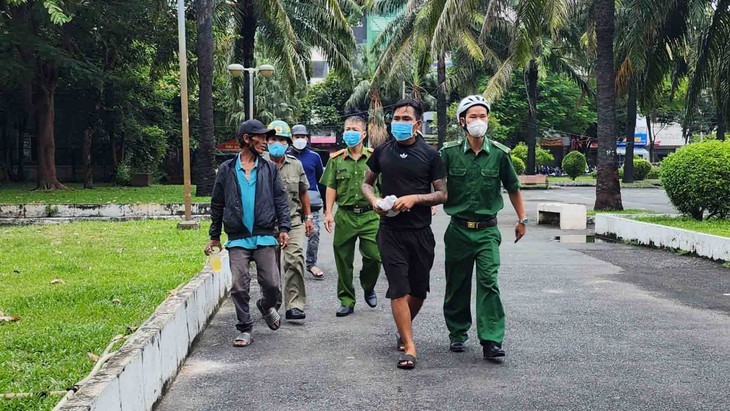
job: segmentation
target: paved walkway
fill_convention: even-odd
[[[439,240],[430,294],[414,326],[419,360],[415,371],[396,370],[395,330],[387,301],[383,298],[387,284],[383,275],[377,287],[380,303],[374,310],[365,305],[361,295],[354,315],[337,319],[336,280],[331,252],[331,235],[323,235],[320,259],[328,277],[323,281],[307,280],[309,303],[305,325],[284,324],[278,332],[269,331],[261,320],[256,323],[253,346],[241,349],[230,346],[235,335],[233,306],[226,301],[205,332],[157,410],[299,410],[586,409],[703,409],[730,409],[730,321],[729,270],[718,264],[666,252],[613,244],[563,244],[552,240],[561,230],[531,226],[525,239],[514,245],[512,229],[514,214],[507,211],[499,222],[503,233],[501,286],[508,317],[505,360],[501,365],[484,361],[473,329],[466,353],[455,354],[448,351],[448,336],[441,312],[444,286],[443,249]],[[433,224],[437,238],[441,238],[449,220],[441,212]],[[528,192],[528,209],[532,211],[545,192]]]

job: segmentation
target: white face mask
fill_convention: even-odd
[[[467,125],[467,130],[470,135],[476,138],[481,138],[485,136],[488,129],[488,123],[481,120],[475,120]]]
[[[294,139],[293,141],[293,145],[296,149],[301,151],[302,150],[307,146],[307,139],[303,138],[298,138],[300,139]]]

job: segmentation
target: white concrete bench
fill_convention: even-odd
[[[539,203],[537,209],[538,214],[537,219],[538,224],[554,224],[557,218],[561,230],[579,230],[586,229],[586,206],[578,204],[554,203]]]

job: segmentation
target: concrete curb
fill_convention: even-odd
[[[228,262],[228,254],[224,252],[221,256],[223,269],[217,273],[213,272],[208,265],[182,288],[166,299],[102,368],[98,374],[90,379],[74,396],[58,409],[65,411],[124,411],[151,410],[162,395],[168,384],[172,382],[196,338],[200,334],[227,294],[231,285],[231,274]]]
[[[723,237],[655,224],[637,221],[613,215],[599,214],[595,216],[595,234],[600,235],[614,237],[622,240],[633,241],[652,247],[676,249],[693,253],[699,256],[721,261],[730,261],[730,238]]]
[[[53,217],[60,218],[83,217],[105,217],[109,218],[130,217],[175,216],[180,216],[184,214],[184,204],[178,203],[152,204],[148,202],[138,204],[19,204],[0,204],[0,219],[5,218],[46,218]],[[210,214],[209,203],[192,203],[192,215]]]

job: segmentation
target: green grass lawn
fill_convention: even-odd
[[[52,204],[100,204],[113,203],[122,204],[145,203],[184,203],[184,191],[182,185],[153,185],[149,187],[128,187],[105,184],[98,185],[93,189],[85,189],[79,184],[68,184],[69,190],[39,191],[31,191],[35,186],[31,184],[2,184],[0,188],[0,204],[27,204],[31,203]],[[193,196],[191,202],[210,202],[210,197],[194,197],[195,186],[193,186],[191,192]]]
[[[588,216],[594,216],[599,213],[606,214],[630,215],[637,214],[661,214],[655,211],[643,209],[625,209],[620,211],[612,210],[602,210],[598,211],[594,210],[588,210],[587,213]]]
[[[640,217],[635,220],[673,227],[710,234],[726,237],[730,237],[730,220],[715,220],[717,219],[699,221],[686,217],[673,218],[671,217]]]
[[[111,338],[141,324],[168,295],[170,291],[191,278],[201,269],[205,261],[202,250],[207,240],[207,222],[197,231],[177,231],[175,221],[145,221],[141,222],[83,222],[70,224],[20,227],[0,227],[0,237],[3,241],[0,257],[0,310],[7,316],[20,316],[20,321],[0,323],[0,393],[42,392],[65,389],[86,376],[94,365],[86,353],[101,354]],[[0,400],[0,409],[33,409],[50,410],[61,397]],[[52,285],[51,280],[61,278],[66,284]]]

